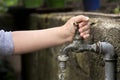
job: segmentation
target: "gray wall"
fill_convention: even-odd
[[[63,25],[66,21],[66,20],[72,16],[82,14],[90,17],[90,21],[97,23],[91,27],[91,36],[87,41],[86,39],[86,43],[90,43],[88,44],[94,43],[100,41],[105,41],[111,43],[114,47],[117,54],[119,57],[120,49],[120,35],[119,37],[120,31],[120,25],[119,20],[120,22],[120,17],[119,15],[109,14],[96,13],[78,12],[72,12],[68,13],[63,13],[45,14],[32,14],[31,16],[30,25],[30,29],[41,29],[58,26]],[[60,50],[64,45],[53,48],[51,48],[39,51],[34,54],[28,54],[24,59],[24,60],[26,63],[26,65],[24,65],[25,69],[24,70],[26,74],[26,80],[57,80],[58,72],[57,73],[58,69],[57,56],[59,54]],[[77,54],[69,54],[71,55],[70,59],[67,64],[67,75],[66,80],[104,80],[104,66],[103,55],[99,55],[89,52],[84,52],[84,55],[83,53]],[[119,76],[120,74],[120,59],[118,56],[117,71],[118,79],[120,78]]]
[[[120,22],[120,17],[119,15],[109,14],[94,13],[80,12],[71,12],[67,13],[60,13],[42,14],[31,14],[30,18],[29,27],[30,25],[29,29],[43,29],[58,26],[63,25],[66,21],[66,20],[72,16],[82,14],[82,15],[86,15],[90,17],[90,21],[95,22],[97,23],[91,27],[91,37],[87,40],[84,42],[91,44],[100,41],[105,41],[110,43],[114,46],[116,54],[118,55],[117,71],[118,79],[120,78],[120,48],[120,35],[119,37],[120,31],[120,25],[119,20]],[[29,54],[23,55],[22,59],[23,63],[22,62],[23,66],[24,79],[27,80],[57,80],[58,76],[58,67],[57,56],[59,53],[61,48],[66,45],[60,45],[62,46],[55,47],[34,52]],[[67,73],[66,80],[104,80],[104,66],[103,55],[99,55],[89,52],[84,52],[84,54],[70,54],[70,59],[67,64]],[[14,30],[14,19],[10,16],[7,15],[7,17],[2,15],[1,17],[0,15],[0,26],[1,26],[5,27],[2,29],[10,30]],[[7,57],[12,63],[15,69],[19,72],[21,71],[21,68],[19,65],[17,69],[16,67],[18,64],[20,65],[20,55],[19,58],[15,58],[12,61],[13,57],[12,55],[12,59],[9,57]]]

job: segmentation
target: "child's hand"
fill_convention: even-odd
[[[69,31],[68,32],[67,36],[68,34],[70,38],[71,36],[72,40],[75,34],[75,32],[76,26],[75,28],[74,23],[78,23],[79,33],[80,31],[80,36],[84,38],[85,39],[89,37],[91,35],[89,34],[90,30],[89,24],[88,21],[89,23],[89,18],[85,16],[81,15],[77,16],[76,16],[69,19],[65,24],[66,25],[64,25],[67,30],[65,31]]]

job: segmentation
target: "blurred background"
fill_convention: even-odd
[[[16,22],[15,21],[15,24],[13,25],[18,27],[13,30],[21,30],[25,28],[23,24],[27,24],[25,23],[21,24],[21,19],[24,23],[27,18],[28,18],[27,14],[36,13],[44,13],[57,12],[61,12],[78,11],[95,12],[107,13],[112,14],[120,14],[120,0],[0,0],[0,14],[10,13],[13,14]],[[16,80],[16,71],[17,73],[17,80],[20,80],[21,78],[21,57],[19,56],[16,57],[8,58],[9,62],[8,61],[3,59],[4,58],[0,58],[0,80]],[[21,16],[22,14],[22,18]],[[11,64],[12,62],[12,66]]]
[[[62,8],[69,9],[67,8],[72,8],[72,10],[76,10],[87,11],[96,11],[108,13],[120,13],[120,0],[33,0],[35,1],[31,0],[0,0],[0,12],[6,12],[9,8],[10,7],[22,7],[31,9],[32,7],[32,9],[35,8],[40,10],[41,9],[46,9],[50,8],[48,9]]]

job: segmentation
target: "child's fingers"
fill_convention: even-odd
[[[87,39],[90,35],[91,34],[87,34],[82,37],[85,39]]]
[[[90,27],[88,23],[87,25],[84,26],[79,28],[79,32],[81,32],[81,33],[85,31],[89,30]]]

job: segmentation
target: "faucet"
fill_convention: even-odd
[[[91,51],[97,54],[102,54],[104,55],[105,67],[105,80],[117,80],[116,77],[116,64],[117,58],[115,53],[114,52],[114,48],[110,43],[106,42],[99,42],[89,45],[91,44],[84,44],[83,42],[83,38],[79,36],[78,25],[78,23],[75,23],[73,24],[76,28],[74,39],[72,43],[65,47],[64,48],[61,52],[59,56],[58,55],[59,67],[59,77],[58,75],[59,80],[65,80],[66,70],[66,64],[69,58],[69,56],[70,52],[74,52],[77,53],[87,51]]]

